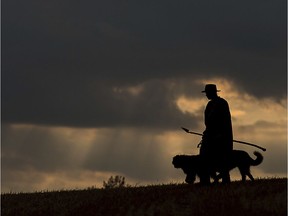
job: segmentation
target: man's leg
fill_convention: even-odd
[[[229,171],[230,171],[229,168],[229,157],[225,155],[222,155],[221,160],[220,158],[220,162],[221,172],[220,170],[222,177],[222,183],[226,184],[231,182]]]
[[[208,168],[209,167],[202,167],[204,168],[201,173],[200,178],[200,184],[205,185],[210,185],[211,181],[210,183],[210,174]]]
[[[205,185],[210,185],[210,166],[208,165],[211,165],[211,154],[209,148],[207,147],[208,145],[208,141],[204,139],[202,139],[202,142],[200,150],[200,161],[201,167],[199,175],[200,180],[200,184]]]
[[[201,156],[200,154],[201,162],[201,169],[200,173],[201,172],[199,176],[200,178],[200,184],[205,185],[209,185],[210,183],[210,174],[209,159],[208,155],[202,154]]]
[[[226,184],[231,182],[229,171],[230,170],[223,170],[222,173],[222,183]]]

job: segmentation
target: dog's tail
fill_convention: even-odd
[[[263,158],[262,154],[256,151],[255,150],[254,154],[256,157],[256,159],[255,160],[251,159],[251,164],[252,166],[256,166],[262,163],[263,159]]]

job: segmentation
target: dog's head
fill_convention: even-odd
[[[194,182],[196,178],[196,167],[195,169],[196,163],[196,156],[184,155],[175,155],[177,156],[173,157],[172,164],[173,164],[175,168],[181,168],[186,175],[186,177],[185,182],[190,184],[194,183]]]
[[[173,164],[175,168],[183,168],[185,165],[185,157],[188,157],[184,155],[177,155],[173,157],[172,164]]]

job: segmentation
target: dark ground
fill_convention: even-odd
[[[60,191],[33,193],[5,194],[1,194],[1,216],[19,216],[23,215],[28,216],[37,215],[62,216],[105,215],[109,216],[124,215],[138,216],[143,215],[155,215],[159,216],[163,215],[167,216],[172,215],[180,216],[185,215],[212,215],[246,216],[250,215],[257,216],[277,215],[278,216],[287,215],[287,178],[276,178],[272,179],[259,179],[254,182],[249,181],[245,183],[239,182],[233,182],[229,185],[222,185],[202,186],[198,184],[191,185],[181,184],[160,185],[140,187],[128,187],[112,189],[95,189],[64,191]]]

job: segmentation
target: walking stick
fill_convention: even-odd
[[[262,151],[266,151],[266,148],[264,148],[254,144],[242,141],[234,140],[232,141],[238,143],[239,143],[247,145],[253,146],[262,150]],[[181,128],[187,133],[194,134],[196,135],[203,136],[203,134],[195,132],[189,131],[189,129],[182,127]]]

